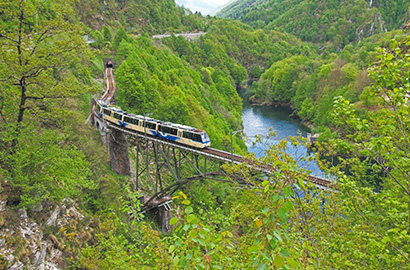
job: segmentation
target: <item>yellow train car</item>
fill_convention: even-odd
[[[197,148],[203,148],[210,147],[211,141],[207,133],[192,127],[168,122],[163,122],[159,120],[151,118],[147,118],[140,115],[129,114],[123,111],[119,108],[106,105],[102,100],[97,100],[96,103],[95,112],[102,118],[116,125],[135,131],[153,136],[157,136],[164,139]]]

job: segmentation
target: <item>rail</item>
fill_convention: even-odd
[[[255,164],[255,161],[250,160],[246,159],[242,156],[234,154],[232,160],[232,153],[212,148],[208,148],[200,149],[190,147],[183,145],[158,137],[152,136],[112,124],[113,123],[106,122],[107,126],[133,136],[134,136],[150,140],[151,141],[171,146],[175,148],[187,151],[210,158],[223,162],[228,163],[239,164],[246,163],[248,167],[260,172],[269,173],[275,170],[275,168],[268,164]],[[309,176],[308,181],[309,182],[313,183],[320,188],[325,189],[329,188],[334,182],[328,180],[314,176]],[[101,117],[94,113],[95,116],[101,119]]]

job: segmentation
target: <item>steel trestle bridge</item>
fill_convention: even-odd
[[[269,164],[261,164],[254,160],[248,159],[232,153],[210,148],[199,149],[186,146],[175,142],[152,136],[122,127],[109,122],[95,112],[95,105],[96,101],[92,98],[91,102],[92,114],[90,120],[103,136],[111,154],[111,163],[115,172],[131,176],[135,191],[139,191],[142,205],[140,212],[145,212],[151,210],[157,211],[163,231],[169,231],[169,212],[172,195],[182,186],[192,181],[208,179],[218,181],[231,183],[242,187],[252,185],[252,183],[245,174],[228,172],[224,164],[234,164],[242,166],[251,173],[253,179],[264,180],[276,170]],[[115,98],[115,85],[112,71],[113,59],[103,59],[105,67],[104,73],[107,83],[102,96],[103,101],[108,104]],[[317,177],[311,176],[306,180],[313,183],[320,189],[328,189],[333,182]],[[132,162],[135,167],[135,174],[131,173],[131,166]],[[124,170],[115,170],[119,167],[124,167]],[[122,152],[114,155],[115,151]],[[130,163],[129,154],[132,158]]]

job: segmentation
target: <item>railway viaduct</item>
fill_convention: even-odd
[[[170,231],[169,218],[169,212],[173,194],[183,185],[189,182],[204,179],[234,183],[240,186],[246,186],[250,184],[242,175],[227,172],[223,165],[228,163],[246,166],[250,170],[254,172],[254,177],[262,179],[274,170],[271,165],[258,164],[241,156],[211,148],[201,149],[191,148],[180,144],[127,129],[107,122],[101,117],[94,113],[95,101],[92,97],[91,102],[92,113],[88,121],[101,132],[103,144],[109,149],[112,169],[115,173],[132,177],[132,182],[135,191],[140,191],[141,213],[150,211],[155,213],[164,232]],[[109,105],[115,98],[115,86],[113,72],[114,63],[112,58],[103,59],[105,68],[104,73],[106,84],[100,98]],[[314,183],[318,188],[325,189],[332,183],[327,180],[311,176],[308,180]],[[130,160],[130,153],[133,158]]]

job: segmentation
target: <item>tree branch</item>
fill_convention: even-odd
[[[27,99],[37,100],[52,99],[62,99],[67,97],[68,96],[64,96],[58,95],[60,96],[44,96],[40,97],[32,96],[26,96]]]
[[[18,44],[18,41],[9,37],[5,35],[0,33],[0,38],[4,38],[13,42],[17,44]]]
[[[362,212],[360,212],[355,202],[352,199],[352,203],[355,210],[359,215],[360,216],[365,220],[367,224],[370,224],[373,228],[375,232],[378,236],[382,237],[382,236],[378,231],[375,225],[367,218],[365,216]],[[403,253],[399,248],[394,245],[389,241],[388,244],[393,248],[399,253],[409,262],[410,262],[410,259],[404,254]],[[350,195],[350,192],[349,193]]]

